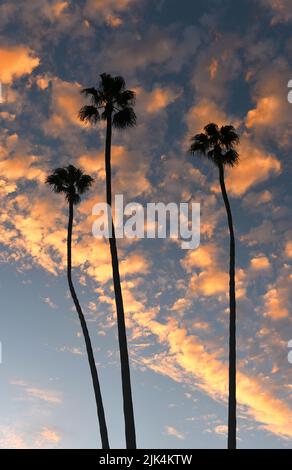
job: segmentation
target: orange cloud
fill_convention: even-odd
[[[227,171],[226,182],[228,188],[234,196],[239,196],[243,194],[255,185],[268,179],[272,175],[278,175],[281,171],[281,162],[272,154],[267,152],[257,144],[253,142],[244,134],[241,139],[241,143],[239,148],[240,156],[240,160],[239,165],[234,168]]]
[[[179,326],[178,322],[170,318],[167,323],[163,324],[153,321],[148,324],[152,333],[157,335],[161,343],[169,346],[168,357],[173,364],[165,364],[158,354],[153,363],[148,358],[147,365],[162,374],[171,375],[174,380],[187,380],[189,384],[194,379],[199,387],[215,399],[226,402],[228,390],[228,370],[227,365],[218,359],[216,352],[207,352],[205,345],[195,336],[188,335],[186,329]],[[239,370],[238,375],[237,398],[238,404],[244,406],[248,417],[259,422],[264,429],[283,437],[292,437],[292,411],[286,403],[273,395],[261,381]]]
[[[287,257],[292,258],[292,241],[290,240],[288,241],[287,242],[285,248],[285,253]]]
[[[218,69],[218,62],[214,57],[211,61],[210,65],[208,69],[210,76],[212,80],[216,77]]]
[[[63,15],[65,11],[70,5],[68,1],[56,1],[55,3],[51,4],[46,4],[44,7],[43,12],[46,16],[48,18],[52,21],[58,19]]]
[[[117,12],[122,12],[128,9],[135,0],[87,0],[86,2],[84,11],[86,16],[87,14],[90,18],[94,17],[98,18],[98,17],[102,16],[110,26],[115,27],[119,26],[117,22],[119,18],[114,14]]]
[[[192,275],[190,286],[193,292],[207,296],[213,296],[219,294],[228,293],[228,287],[229,277],[227,273],[221,270],[213,268],[203,272],[197,275]]]
[[[199,246],[196,250],[189,251],[186,256],[182,262],[182,266],[188,271],[186,272],[192,272],[194,267],[205,268],[210,267],[217,262],[218,254],[218,250],[216,246],[212,244],[204,245]]]
[[[0,174],[12,181],[16,181],[19,179],[24,178],[28,180],[38,180],[42,182],[45,180],[45,172],[35,165],[39,163],[39,158],[36,156],[25,156],[23,157],[17,156],[11,158],[0,161]]]
[[[139,195],[150,192],[151,186],[147,175],[148,171],[148,163],[143,159],[143,155],[140,154],[137,156],[136,152],[132,151],[121,145],[112,145],[112,162],[113,168],[117,170],[114,177],[114,182],[115,194],[126,194],[130,197],[136,197]],[[104,150],[102,149],[101,151],[88,153],[80,156],[79,163],[85,171],[96,174],[101,180],[105,180],[104,159]],[[131,181],[131,185],[129,185],[129,181]]]
[[[264,256],[259,256],[259,257],[252,258],[250,262],[251,266],[252,269],[258,271],[265,270],[270,268],[270,262],[268,258]]]
[[[122,25],[123,23],[123,21],[121,17],[109,15],[106,19],[107,24],[111,26],[112,28],[116,28]]]
[[[289,317],[289,312],[286,306],[286,296],[284,290],[280,288],[272,288],[264,295],[265,307],[265,315],[273,320],[280,320]]]
[[[81,85],[60,80],[55,77],[52,81],[51,110],[52,114],[48,121],[44,125],[44,130],[48,135],[58,136],[63,134],[65,129],[70,126],[75,126],[84,127],[84,124],[80,120],[78,116],[79,110],[84,104],[84,98],[80,95]]]
[[[0,72],[0,81],[5,84],[11,84],[13,80],[29,74],[38,66],[40,62],[39,58],[35,56],[32,50],[25,46],[8,46],[4,47],[0,47],[0,61],[1,65]]]
[[[229,122],[226,114],[215,102],[210,100],[206,98],[202,98],[197,104],[190,108],[186,116],[186,120],[188,127],[189,132],[192,136],[198,133],[203,129],[205,125],[211,122],[215,122],[220,126],[224,125]]]
[[[250,128],[258,126],[270,126],[281,119],[281,111],[282,111],[280,99],[276,96],[270,96],[266,97],[262,97],[258,100],[256,109],[251,110],[247,113],[246,122],[246,127]]]
[[[164,109],[170,104],[174,102],[180,95],[180,92],[169,87],[165,87],[155,86],[151,92],[147,92],[140,87],[135,89],[137,96],[137,105],[138,113],[146,110],[150,114],[159,112]]]

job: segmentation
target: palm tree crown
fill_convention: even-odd
[[[83,121],[94,124],[101,119],[106,120],[112,117],[113,126],[119,129],[123,129],[129,127],[134,127],[136,124],[136,115],[133,108],[135,101],[135,92],[125,89],[125,80],[120,76],[116,76],[114,77],[106,73],[100,74],[100,80],[98,89],[94,88],[86,88],[82,90],[83,94],[91,97],[91,105],[87,105],[82,107],[79,113],[79,118]]]
[[[218,166],[225,165],[233,167],[239,162],[239,155],[235,147],[239,142],[239,137],[234,127],[231,125],[222,126],[220,129],[217,124],[211,123],[204,127],[204,133],[197,134],[191,139],[192,143],[189,150],[191,154],[197,153],[205,155]]]
[[[66,197],[67,201],[72,203],[75,205],[79,203],[81,199],[80,196],[86,192],[90,187],[94,181],[92,177],[88,175],[84,174],[82,170],[77,168],[72,165],[63,168],[59,168],[55,169],[53,173],[46,178],[46,183],[52,186],[54,192],[59,193],[64,193]]]

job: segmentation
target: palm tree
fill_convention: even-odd
[[[130,127],[134,127],[136,123],[136,116],[133,107],[135,100],[135,92],[126,89],[125,82],[123,78],[119,76],[114,77],[105,73],[100,76],[100,81],[98,89],[94,88],[87,88],[82,90],[83,95],[91,97],[91,105],[87,105],[81,108],[79,115],[80,119],[91,124],[95,124],[101,119],[106,122],[105,162],[106,180],[106,200],[108,205],[111,209],[112,201],[111,170],[111,153],[112,127],[122,130]],[[124,309],[120,278],[118,257],[114,225],[109,213],[109,226],[112,230],[109,238],[112,266],[117,318],[119,346],[120,354],[123,397],[123,407],[124,411],[126,444],[128,449],[136,449],[136,438],[130,372],[126,330]]]
[[[222,195],[226,210],[230,237],[229,287],[230,318],[229,333],[229,388],[228,411],[228,449],[236,449],[236,301],[235,278],[235,241],[232,215],[224,180],[224,170],[225,166],[233,167],[239,162],[239,156],[235,147],[239,142],[239,137],[232,125],[223,126],[219,129],[218,125],[211,123],[204,127],[205,132],[194,136],[189,151],[193,154],[198,153],[206,156],[219,168],[219,178]]]
[[[98,375],[95,362],[92,346],[85,318],[80,305],[72,280],[72,233],[74,214],[74,205],[77,205],[81,200],[80,196],[86,192],[92,184],[93,180],[90,176],[83,173],[82,170],[75,168],[72,164],[64,168],[58,168],[54,170],[52,174],[47,177],[46,181],[52,188],[54,192],[64,194],[69,205],[69,213],[67,239],[67,275],[70,292],[78,314],[85,341],[89,365],[91,373],[95,396],[102,446],[103,449],[109,449],[109,443],[107,429],[103,404]]]

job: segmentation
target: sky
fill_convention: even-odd
[[[68,290],[65,271],[67,208],[62,196],[52,194],[44,182],[51,169],[72,163],[96,178],[93,187],[76,210],[73,241],[74,282],[88,322],[103,393],[111,447],[125,447],[117,332],[108,242],[92,237],[92,207],[105,199],[104,147],[105,125],[93,128],[78,121],[78,111],[85,101],[79,90],[97,85],[100,73],[123,74],[128,88],[136,91],[137,128],[113,134],[113,192],[124,196],[125,202],[193,202],[201,204],[201,240],[198,249],[182,250],[179,240],[121,239],[118,244],[128,335],[138,447],[143,448],[226,448],[228,340],[228,233],[216,168],[208,161],[187,154],[190,138],[210,122],[234,125],[240,134],[240,165],[227,171],[226,181],[233,212],[237,245],[238,351],[238,448],[292,448],[292,366],[288,361],[288,341],[292,339],[291,310],[292,251],[291,192],[292,106],[287,100],[288,82],[292,77],[292,0],[196,0],[82,0],[78,1],[32,0],[2,0],[0,7],[0,195],[1,289],[0,341],[2,345],[0,419],[0,448],[97,448],[100,444],[91,380],[81,330]]]

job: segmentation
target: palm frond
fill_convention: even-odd
[[[87,122],[91,124],[96,124],[96,123],[100,118],[100,116],[98,110],[95,106],[90,105],[86,105],[82,107],[79,112],[79,119],[83,122]]]
[[[189,153],[193,154],[197,152],[202,154],[206,154],[208,150],[209,146],[209,140],[207,135],[203,133],[201,133],[196,135],[191,139],[192,143],[189,149]]]
[[[217,143],[220,137],[220,133],[218,125],[214,123],[208,123],[210,124],[206,125],[204,129],[209,138],[210,142],[210,143],[215,144]]]
[[[79,180],[76,184],[77,189],[79,194],[83,194],[90,188],[94,181],[94,180],[91,176],[83,174],[82,175]]]
[[[117,94],[116,99],[116,101],[117,105],[123,108],[124,107],[130,107],[134,106],[136,97],[136,93],[130,90],[126,90],[122,92]]]
[[[131,127],[134,127],[136,124],[137,118],[136,120],[136,115],[133,108],[131,107],[124,107],[124,108],[114,114],[113,119],[113,126],[117,128],[118,129],[123,129]]]
[[[106,95],[110,94],[112,92],[113,78],[110,74],[106,73],[104,73],[100,75],[100,79],[99,90],[103,92]]]
[[[125,81],[123,77],[121,76],[114,76],[116,77],[111,77],[112,79],[112,88],[115,95],[121,94],[125,89]]]
[[[222,159],[223,165],[231,166],[232,167],[236,166],[239,162],[239,153],[234,149],[230,149],[222,155]]]
[[[227,125],[226,126],[222,126],[220,130],[220,140],[223,145],[228,149],[232,147],[233,145],[237,145],[239,142],[239,137],[233,125]]]
[[[101,105],[103,101],[103,97],[99,90],[96,89],[92,87],[93,88],[85,88],[81,90],[81,94],[83,94],[87,97],[90,97],[91,99],[92,105],[96,106],[97,107]]]

